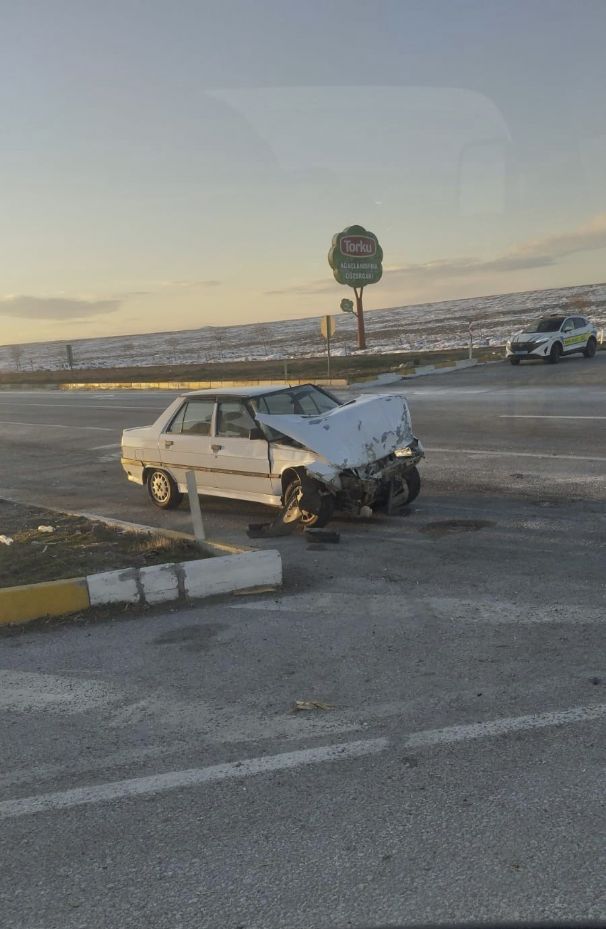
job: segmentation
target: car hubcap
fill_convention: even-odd
[[[162,474],[158,473],[154,473],[151,480],[151,488],[154,498],[159,502],[164,503],[169,498],[170,492],[170,488],[166,477]]]

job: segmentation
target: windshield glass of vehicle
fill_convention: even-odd
[[[536,323],[532,324],[524,330],[525,333],[546,332],[554,332],[559,331],[564,320],[564,317],[557,317],[549,318],[550,317],[541,319]]]
[[[276,392],[256,398],[252,403],[259,412],[276,415],[292,414],[299,415],[315,415],[328,412],[339,405],[338,401],[323,391],[311,385],[304,385]]]

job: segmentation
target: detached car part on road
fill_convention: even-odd
[[[513,365],[518,365],[523,358],[539,358],[549,363],[557,363],[563,355],[581,352],[588,358],[594,357],[597,349],[597,331],[595,326],[583,316],[563,316],[559,315],[544,317],[530,325],[528,329],[517,331],[506,344],[506,356]]]
[[[186,489],[186,471],[194,471],[199,494],[258,502],[282,508],[284,522],[300,521],[307,526],[324,526],[336,510],[358,514],[368,508],[401,506],[414,500],[421,488],[417,465],[425,452],[413,433],[407,401],[400,395],[367,395],[345,403],[313,384],[287,388],[266,386],[253,388],[197,391],[177,398],[152,426],[123,430],[121,462],[129,480],[146,487],[154,505],[166,509],[178,506]]]

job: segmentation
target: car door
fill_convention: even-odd
[[[245,401],[241,399],[222,399],[218,398],[214,435],[211,446],[214,453],[215,475],[217,486],[221,488],[225,496],[255,500],[272,494],[269,443],[262,435],[260,428]]]
[[[591,332],[591,328],[587,320],[582,317],[575,317],[574,320],[576,341],[575,348],[577,350],[586,349],[588,339]]]
[[[217,487],[214,473],[215,457],[211,447],[213,440],[211,434],[216,402],[215,398],[192,398],[184,399],[183,403],[159,436],[159,453],[161,462],[174,477],[181,489],[185,489],[186,481],[185,473],[189,470],[195,471],[197,487],[200,493],[211,492]]]
[[[564,321],[562,325],[561,330],[564,353],[574,351],[576,346],[576,340],[574,320],[571,316]]]

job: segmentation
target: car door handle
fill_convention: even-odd
[[[165,440],[164,443],[164,447],[167,448],[168,448],[174,445],[174,441],[170,440]]]
[[[214,452],[218,452],[224,448],[221,444],[213,444],[212,443],[211,448]]]

